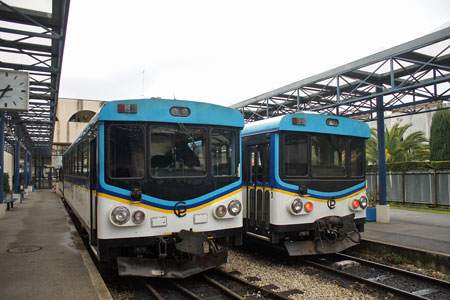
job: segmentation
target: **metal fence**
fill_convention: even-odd
[[[448,170],[440,171],[430,170],[428,171],[387,172],[386,177],[386,183],[387,201],[394,202],[415,204],[440,205],[450,206],[450,171]],[[366,173],[367,185],[367,191],[370,196],[374,196],[378,199],[377,195],[378,193],[378,173]]]

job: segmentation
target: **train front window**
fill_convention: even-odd
[[[135,125],[111,125],[109,128],[109,170],[111,178],[143,178],[145,174],[145,161],[144,156],[145,152],[144,148],[145,134],[145,130],[143,126]]]
[[[359,139],[354,139],[350,140],[350,176],[353,177],[360,177],[364,175],[364,141]]]
[[[294,133],[288,132],[284,134],[284,144],[281,149],[283,154],[279,160],[282,164],[283,176],[290,177],[309,177],[313,178],[328,177],[350,177],[355,178],[364,176],[364,140],[360,138],[344,136],[321,134],[316,134]]]
[[[229,130],[224,130],[214,129],[211,133],[211,142],[212,164],[212,176],[231,176],[235,175],[236,171],[236,165],[235,161],[236,155],[236,136],[235,131]]]
[[[346,143],[348,139],[344,137],[329,135],[316,135],[311,137],[311,175],[314,177],[343,177],[347,175],[346,168],[345,156],[346,154]]]
[[[206,157],[205,159],[207,135],[206,129],[202,128],[194,127],[180,123],[175,125],[159,125],[150,127],[150,146],[149,148],[150,166],[151,177],[193,177],[206,176]]]
[[[286,134],[285,140],[284,157],[284,161],[285,163],[284,168],[286,176],[306,176],[308,173],[308,141],[307,136],[298,134]]]

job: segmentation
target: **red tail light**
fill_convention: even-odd
[[[311,202],[307,202],[304,206],[305,211],[307,212],[311,212],[313,209],[313,204]]]

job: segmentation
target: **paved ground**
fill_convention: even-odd
[[[40,190],[26,196],[22,204],[17,203],[12,211],[6,211],[6,217],[0,220],[0,299],[12,300],[17,299],[33,300],[64,299],[78,299],[82,300],[99,299],[99,289],[95,282],[97,278],[88,271],[91,267],[82,256],[86,256],[86,251],[77,245],[77,240],[72,233],[72,229],[66,219],[62,203],[53,191]],[[38,251],[22,253],[10,253],[19,247],[39,247]]]
[[[450,215],[443,214],[419,212],[394,209],[390,209],[390,224],[382,224],[374,222],[367,222],[365,228],[365,232],[361,234],[363,238],[382,241],[388,243],[437,252],[445,253],[450,255]]]

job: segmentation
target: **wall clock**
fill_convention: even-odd
[[[8,70],[0,69],[0,111],[28,111],[29,97],[29,74],[26,72]]]

